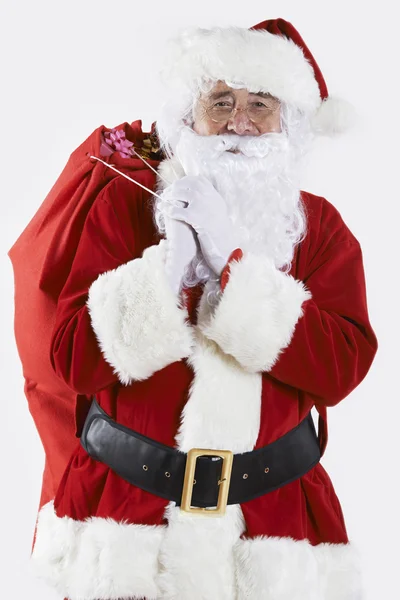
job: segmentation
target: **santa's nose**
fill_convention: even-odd
[[[241,110],[235,112],[229,120],[227,124],[227,130],[232,131],[238,134],[238,135],[242,135],[250,133],[254,133],[255,127],[251,120],[249,119],[246,110]]]

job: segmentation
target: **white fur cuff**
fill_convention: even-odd
[[[42,508],[39,514],[36,532],[36,539],[29,565],[31,574],[42,579],[57,590],[61,597],[67,597],[71,600],[116,599],[133,597],[138,598],[146,597],[150,600],[156,600],[159,596],[156,579],[158,571],[158,554],[166,529],[166,525],[146,525],[118,522],[110,518],[91,517],[83,521],[77,521],[69,517],[57,517],[52,500]]]
[[[224,352],[233,356],[246,369],[251,372],[268,371],[272,368],[282,350],[289,345],[297,322],[303,314],[302,305],[311,295],[302,282],[278,270],[270,259],[246,253],[240,262],[232,261],[230,268],[230,276],[220,301],[212,316],[198,323],[204,335],[216,342]]]
[[[363,600],[363,583],[361,569],[361,556],[352,543],[344,544],[322,543],[313,547],[307,540],[296,541],[290,538],[269,538],[264,535],[256,538],[238,541],[234,549],[238,589],[237,600]]]
[[[186,322],[187,312],[171,289],[164,271],[165,253],[165,240],[161,240],[159,244],[147,248],[143,253],[142,258],[135,259],[113,270],[102,274],[94,281],[89,290],[87,305],[91,319],[92,326],[105,359],[114,369],[123,384],[128,385],[134,380],[143,380],[164,367],[189,355],[193,342],[192,327]]]

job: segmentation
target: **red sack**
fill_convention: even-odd
[[[130,145],[156,169],[161,159],[154,122],[150,133],[142,132],[141,119],[130,124],[124,123],[113,129],[100,126],[72,153],[63,171],[32,219],[8,252],[14,270],[14,330],[17,347],[23,370],[25,395],[45,451],[45,463],[39,509],[54,497],[63,473],[76,443],[77,410],[84,410],[89,407],[90,397],[78,396],[55,374],[50,361],[50,343],[54,325],[58,298],[68,276],[87,214],[100,190],[113,178],[120,175],[111,168],[90,156],[96,156],[127,174],[149,168],[139,157],[126,155],[118,144],[118,138],[114,144],[109,138],[117,130],[124,133]]]

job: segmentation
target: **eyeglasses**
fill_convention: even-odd
[[[264,102],[258,101],[252,103],[245,108],[240,109],[225,101],[221,101],[210,105],[204,104],[204,110],[212,121],[219,123],[225,123],[235,115],[238,111],[245,111],[250,121],[256,124],[259,124],[264,122],[274,114],[280,106],[280,102],[275,99]]]

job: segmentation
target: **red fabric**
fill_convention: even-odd
[[[371,356],[377,348],[377,340],[370,327],[367,315],[366,293],[361,250],[358,243],[346,240],[339,241],[331,247],[322,250],[321,262],[315,262],[315,267],[303,281],[312,292],[312,298],[305,303],[303,316],[297,324],[290,344],[282,354],[269,373],[269,377],[303,392],[312,397],[317,406],[333,406],[346,397],[365,376],[370,366]]]
[[[228,259],[227,263],[224,268],[221,275],[220,282],[220,286],[222,292],[225,288],[229,280],[230,270],[230,266],[232,261],[239,261],[243,256],[243,252],[240,248],[236,248],[238,249],[233,250]]]
[[[322,100],[328,97],[328,92],[327,85],[320,69],[314,57],[297,30],[291,23],[281,18],[271,19],[259,23],[250,29],[256,30],[263,29],[267,30],[270,34],[280,35],[292,40],[295,44],[301,48],[305,57],[312,65],[316,79],[318,83],[320,91],[320,95]]]
[[[50,361],[50,341],[54,327],[56,306],[60,292],[68,276],[84,224],[90,209],[100,190],[117,175],[113,170],[92,159],[88,155],[100,156],[101,134],[108,129],[101,125],[71,155],[66,166],[34,216],[8,252],[14,271],[15,303],[14,331],[25,380],[24,390],[30,410],[45,450],[45,464],[40,502],[40,507],[54,497],[67,463],[76,444],[76,424],[82,421],[89,405],[87,391],[79,392],[55,374]],[[125,159],[115,153],[103,160],[110,162],[123,171],[136,174],[145,183],[147,168],[140,159]],[[142,132],[141,121],[137,120],[131,124],[125,123],[117,127],[124,130],[127,136],[139,149],[148,133]],[[103,364],[104,381],[112,380],[111,371]],[[152,167],[159,165],[158,161],[151,160]]]
[[[324,198],[302,192],[308,219],[308,234],[294,256],[291,274],[308,284],[314,298],[308,301],[304,317],[295,330],[293,342],[278,360],[271,373],[262,373],[261,423],[256,449],[274,441],[298,424],[315,404],[324,414],[324,408],[344,398],[365,376],[377,349],[377,341],[368,319],[361,251],[357,241],[345,225],[336,209]],[[98,275],[140,255],[142,249],[156,240],[155,227],[150,215],[148,194],[122,177],[116,177],[98,196],[87,216],[69,278],[60,296],[52,341],[52,362],[59,377],[78,394],[96,393],[100,405],[118,422],[165,444],[174,446],[182,410],[187,400],[194,373],[186,361],[176,362],[154,373],[148,380],[121,386],[102,356],[90,324],[85,304],[88,287]],[[295,539],[309,539],[311,543],[348,541],[340,505],[331,482],[323,466],[319,464],[302,478],[276,491],[246,503],[242,507],[247,526],[246,536],[262,535],[290,536]],[[91,459],[77,441],[55,499],[56,514],[82,520],[89,516],[107,516],[132,523],[161,524],[167,501],[126,483],[105,466]],[[185,290],[186,300],[194,306],[198,289]],[[146,170],[142,176],[148,187],[155,184],[155,176]]]
[[[327,411],[326,406],[317,405],[316,407],[319,414],[318,423],[318,436],[321,453],[321,458],[325,452],[328,440]],[[236,248],[229,256],[227,263],[222,272],[220,283],[221,291],[224,291],[229,280],[231,263],[234,261],[240,261],[243,257],[243,252],[240,248]]]

